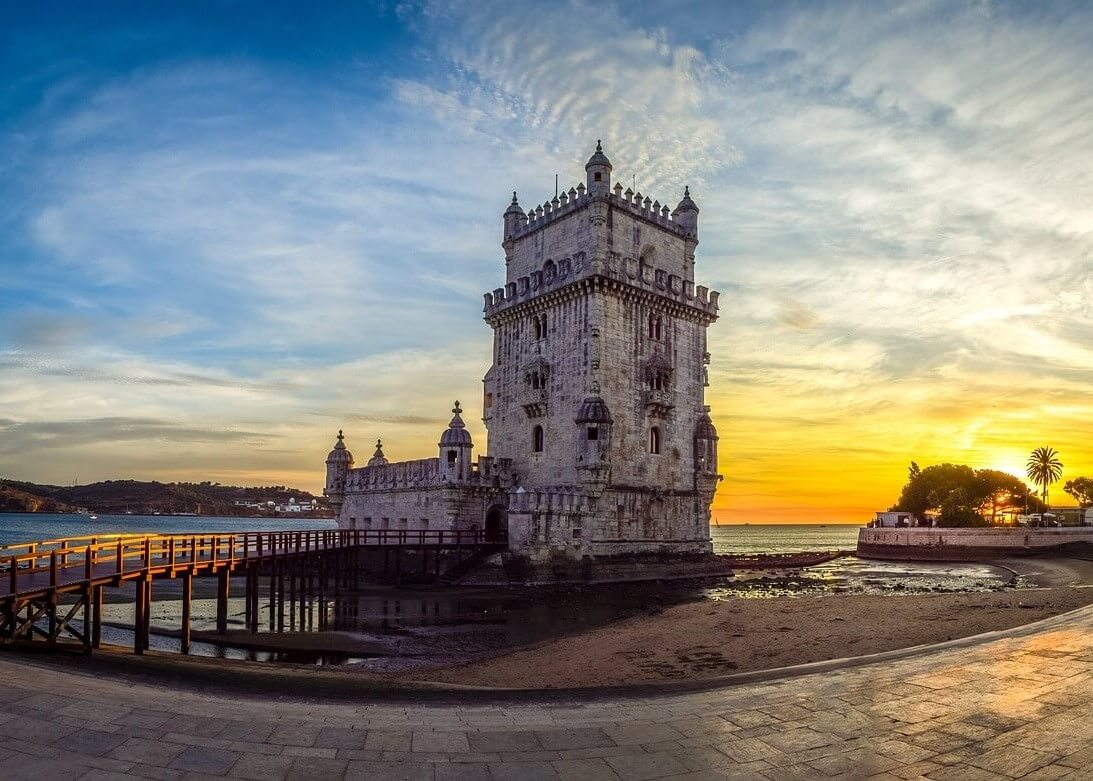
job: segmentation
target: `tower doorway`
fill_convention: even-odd
[[[508,537],[507,515],[503,507],[497,506],[492,506],[487,513],[485,524],[485,533],[486,541],[499,543],[507,541]]]

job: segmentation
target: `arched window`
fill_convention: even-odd
[[[662,315],[650,314],[649,318],[648,329],[649,338],[658,341],[662,340],[663,328]]]
[[[447,463],[450,465],[455,463],[457,458],[457,451],[451,449],[447,451]]]
[[[547,316],[544,314],[534,316],[534,336],[535,340],[541,340],[546,338],[547,334]]]
[[[651,427],[649,434],[649,452],[652,454],[660,454],[661,450],[661,433],[659,427]]]
[[[533,434],[532,438],[533,442],[533,452],[544,452],[544,432],[541,425],[536,425],[533,430]]]

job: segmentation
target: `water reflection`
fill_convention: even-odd
[[[1013,577],[1007,570],[980,564],[876,562],[847,557],[803,570],[742,571],[735,577],[711,582],[629,584],[551,589],[456,589],[375,587],[341,595],[323,604],[309,600],[302,611],[286,609],[286,628],[294,631],[245,633],[243,598],[236,597],[229,601],[229,628],[234,633],[227,643],[204,635],[192,648],[192,654],[225,658],[327,665],[352,664],[375,670],[400,670],[419,665],[470,659],[596,627],[642,613],[655,613],[671,605],[696,600],[833,594],[844,592],[890,594],[1004,589]],[[153,626],[174,630],[179,625],[180,604],[168,591],[153,601]],[[193,622],[195,633],[215,628],[215,599],[194,599]],[[131,625],[133,606],[129,604],[107,605],[107,621]],[[107,642],[131,646],[132,632],[113,626],[104,637]],[[177,638],[155,634],[151,647],[165,651],[179,651]],[[259,627],[270,627],[268,595],[260,599]],[[318,610],[326,610],[327,630],[319,632]],[[240,645],[267,646],[246,649]]]

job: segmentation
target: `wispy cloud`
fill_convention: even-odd
[[[187,49],[76,74],[57,68],[40,100],[0,122],[5,238],[1,240],[0,415],[22,426],[128,416],[194,431],[268,431],[268,439],[206,443],[171,440],[156,475],[275,472],[315,485],[332,430],[345,423],[360,451],[376,435],[392,441],[393,458],[429,454],[453,396],[474,409],[489,356],[489,332],[479,319],[479,291],[494,288],[501,274],[499,214],[514,187],[528,206],[553,194],[553,175],[575,182],[595,138],[604,138],[618,178],[667,201],[690,183],[702,210],[697,276],[723,291],[722,319],[711,331],[713,407],[728,476],[717,505],[738,520],[778,517],[778,507],[808,508],[847,521],[891,500],[909,459],[954,458],[994,466],[1046,438],[1067,451],[1068,469],[1093,471],[1093,452],[1073,422],[1089,419],[1093,353],[1093,239],[1088,218],[1093,187],[1093,94],[1086,85],[1093,15],[1081,5],[1034,7],[1013,3],[692,4],[671,9],[577,0],[532,5],[440,0],[400,4],[377,19],[400,26],[400,58],[370,58],[364,47],[319,71],[304,61]],[[142,469],[128,454],[165,448],[148,428],[142,436],[93,454],[105,470]],[[50,473],[59,449],[50,449],[42,477],[64,476],[94,446],[88,441]]]

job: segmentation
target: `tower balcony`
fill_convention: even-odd
[[[645,409],[650,414],[658,416],[665,416],[674,406],[674,395],[670,390],[664,389],[646,389],[643,394],[643,400]]]
[[[525,388],[519,395],[519,404],[524,408],[525,412],[529,418],[545,417],[548,413],[548,394],[546,389]]]

